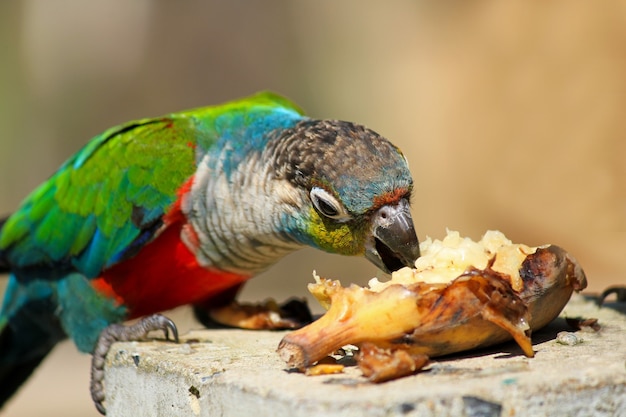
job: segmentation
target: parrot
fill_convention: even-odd
[[[92,354],[91,394],[97,409],[105,415],[103,379],[104,358],[113,341],[137,340],[158,329],[177,339],[176,324],[159,313],[182,305],[193,305],[199,319],[210,321],[210,311],[234,311],[217,322],[238,327],[236,294],[244,283],[292,252],[306,246],[341,255],[363,256],[385,273],[412,266],[421,253],[410,210],[413,181],[405,155],[387,139],[363,125],[339,120],[310,118],[291,100],[266,90],[231,102],[132,121],[109,129],[91,139],[27,197],[13,213],[0,221],[0,272],[9,276],[0,314],[0,407],[9,399],[58,342],[70,337],[80,352]],[[260,308],[267,313],[267,320],[244,328],[294,328],[298,321],[289,317],[272,319],[271,308],[262,306],[243,313],[257,314]]]

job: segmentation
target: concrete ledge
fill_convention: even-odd
[[[107,359],[106,382],[108,416],[253,416],[257,417],[338,416],[487,416],[626,416],[626,316],[611,308],[600,308],[578,295],[567,306],[562,317],[598,318],[603,330],[596,332],[575,332],[583,342],[572,346],[557,343],[555,338],[558,331],[571,330],[561,318],[534,336],[536,358],[526,359],[514,344],[433,361],[426,371],[414,376],[378,385],[367,384],[355,367],[348,367],[344,374],[313,377],[288,372],[274,351],[285,332],[258,332],[234,330],[195,331],[186,335],[179,345],[162,341],[114,344]]]

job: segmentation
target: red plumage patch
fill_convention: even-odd
[[[101,276],[93,281],[94,287],[100,292],[118,301],[129,308],[129,318],[134,318],[209,299],[241,283],[251,277],[202,267],[198,263],[195,256],[181,240],[181,230],[190,227],[180,209],[180,201],[191,187],[191,179],[180,189],[179,198],[165,218],[165,229],[151,242],[141,249],[137,255],[104,271]]]
[[[397,188],[391,191],[380,196],[375,196],[373,203],[373,208],[378,208],[383,206],[392,204],[396,203],[409,194],[409,189],[405,188]]]
[[[182,212],[181,207],[182,202],[185,197],[191,190],[193,183],[194,178],[193,176],[181,186],[177,192],[177,199],[168,213],[166,213],[163,219],[166,225],[172,224],[181,221],[186,223],[186,218]]]

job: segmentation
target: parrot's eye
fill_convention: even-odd
[[[313,204],[318,211],[323,215],[329,218],[344,222],[350,219],[351,217],[346,211],[342,204],[338,202],[334,196],[322,188],[318,187],[313,187],[310,192],[310,197]]]

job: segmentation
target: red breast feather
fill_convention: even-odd
[[[154,240],[141,249],[137,255],[105,270],[100,277],[94,280],[93,285],[99,291],[115,299],[129,309],[129,319],[158,312],[184,305],[206,300],[250,278],[250,276],[236,274],[200,266],[194,254],[181,239],[181,230],[190,227],[180,209],[181,198],[190,188],[193,180],[189,180],[180,190],[178,199],[168,214],[164,217],[165,228]]]

